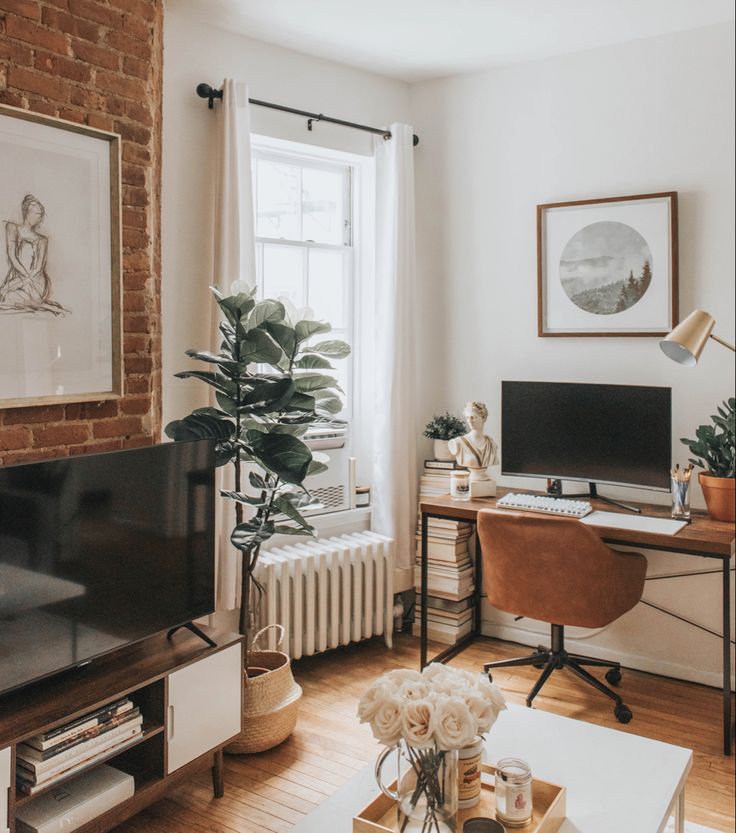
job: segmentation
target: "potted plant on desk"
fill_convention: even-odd
[[[736,453],[735,449],[736,425],[736,399],[731,398],[716,409],[718,413],[711,416],[712,424],[699,426],[696,432],[696,439],[680,439],[695,456],[689,461],[705,470],[699,474],[699,479],[709,513],[712,519],[733,522],[736,518]]]
[[[424,436],[434,441],[434,459],[448,461],[453,460],[454,456],[449,451],[448,442],[467,433],[467,427],[463,420],[446,412],[441,415],[435,415],[427,424],[424,431]]]

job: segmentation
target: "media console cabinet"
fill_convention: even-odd
[[[76,829],[78,833],[104,833],[163,796],[166,792],[201,770],[212,768],[214,797],[223,796],[223,748],[241,732],[242,698],[243,637],[210,628],[201,628],[217,643],[215,648],[206,645],[201,639],[182,628],[169,639],[163,634],[126,647],[83,666],[0,697],[0,833],[16,833],[16,811],[39,795],[27,796],[15,790],[15,746],[23,740],[62,725],[121,697],[129,697],[141,710],[144,720],[142,734],[123,750],[75,771],[69,778],[105,762],[135,777],[134,796]],[[59,781],[44,791],[52,790],[65,782]]]

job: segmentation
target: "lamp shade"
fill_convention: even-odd
[[[660,342],[661,349],[669,358],[685,366],[695,366],[714,327],[715,321],[708,313],[702,310],[694,310]]]

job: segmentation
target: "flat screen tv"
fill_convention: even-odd
[[[214,611],[214,446],[209,440],[163,444],[150,447],[0,468],[0,694],[89,661],[97,657]]]
[[[539,382],[503,381],[502,386],[502,474],[565,479],[657,489],[669,489],[671,461],[671,389],[663,387]]]

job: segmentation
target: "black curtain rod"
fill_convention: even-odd
[[[321,121],[360,130],[382,136],[386,139],[391,139],[391,132],[384,129],[376,128],[331,117],[264,101],[251,98],[248,100],[251,104],[306,117],[308,130],[313,130],[313,123]],[[213,109],[215,99],[223,99],[223,93],[222,89],[216,89],[205,83],[199,83],[196,89],[197,95],[202,98],[207,99],[209,109]],[[417,135],[413,135],[413,145],[418,146],[419,140]]]

